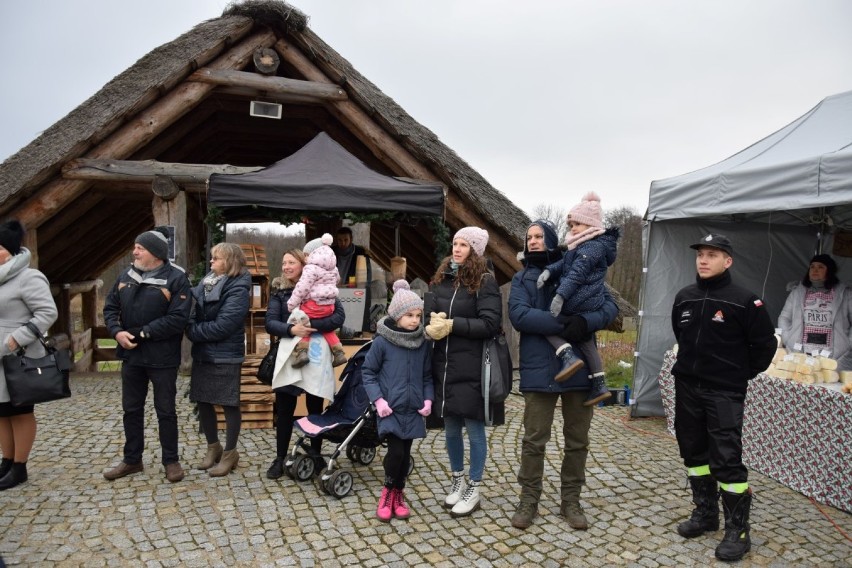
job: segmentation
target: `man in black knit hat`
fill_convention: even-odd
[[[125,437],[123,461],[103,475],[106,479],[112,480],[143,471],[142,456],[144,445],[144,409],[149,381],[153,386],[155,408],[158,420],[162,459],[168,481],[177,483],[185,476],[178,457],[178,431],[176,409],[176,380],[181,358],[181,342],[191,309],[190,284],[183,270],[168,261],[169,244],[166,232],[157,229],[140,234],[135,241],[132,267],[117,278],[105,301],[104,316],[108,333],[118,342],[117,355],[122,361],[122,402]]]

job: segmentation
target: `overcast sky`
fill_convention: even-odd
[[[441,0],[292,0],[291,4],[310,16],[309,26],[362,73],[519,206],[529,212],[540,203],[569,208],[589,189],[600,193],[605,210],[627,205],[642,214],[647,206],[650,181],[693,171],[724,159],[799,117],[827,96],[852,90],[852,2],[841,0],[609,0],[563,1]],[[5,160],[147,53],[204,20],[221,15],[228,2],[221,0],[29,0],[0,2],[0,50],[3,59],[0,95],[0,161]]]

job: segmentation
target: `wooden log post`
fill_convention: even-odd
[[[165,199],[156,194],[153,198],[152,206],[155,226],[173,226],[175,259],[175,264],[184,268],[188,275],[192,274],[190,268],[186,266],[188,258],[187,243],[187,212],[186,191],[181,191],[172,199]],[[188,373],[191,368],[191,343],[185,336],[182,341],[180,373]]]
[[[83,346],[83,352],[88,353],[92,351],[95,345],[96,340],[93,339],[93,331],[98,325],[98,303],[99,291],[103,283],[101,280],[97,280],[95,285],[89,290],[82,293],[82,322],[83,330],[87,337],[87,340]],[[97,366],[90,356],[87,365],[87,370],[92,372],[97,371]]]

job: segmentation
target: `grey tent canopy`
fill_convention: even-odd
[[[634,381],[633,416],[663,415],[663,411],[657,379],[665,352],[675,344],[671,321],[672,302],[677,291],[695,280],[695,254],[687,246],[711,231],[729,236],[734,250],[731,272],[734,282],[761,296],[773,320],[777,322],[791,283],[802,279],[814,252],[832,252],[842,236],[852,237],[852,91],[828,97],[794,122],[719,163],[683,175],[652,182],[643,238],[644,272],[640,303],[640,318]],[[852,282],[852,258],[835,253],[841,281]]]
[[[323,131],[295,153],[259,171],[241,174],[212,174],[209,181],[208,202],[220,208],[228,221],[256,218],[263,209],[276,210],[374,213],[393,212],[403,215],[428,215],[442,217],[444,208],[444,189],[441,184],[386,176],[372,170]]]

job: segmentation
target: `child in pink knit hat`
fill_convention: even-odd
[[[412,290],[404,279],[394,282],[394,295],[388,309],[388,316],[378,323],[376,335],[362,367],[362,381],[365,392],[375,406],[378,417],[378,435],[387,442],[387,453],[384,461],[385,479],[376,514],[379,521],[388,522],[393,518],[406,519],[411,515],[405,500],[404,489],[408,474],[412,440],[426,436],[425,417],[430,414],[434,395],[431,366],[431,342],[426,341],[422,322],[424,301]]]
[[[620,229],[616,227],[604,229],[600,199],[593,191],[584,196],[582,201],[571,209],[568,216],[569,232],[566,238],[567,251],[561,260],[548,266],[538,278],[537,287],[541,288],[551,279],[558,279],[559,283],[550,310],[553,317],[578,315],[599,310],[605,300],[605,280],[607,269],[615,260]],[[591,406],[612,396],[606,385],[602,359],[597,349],[595,339],[593,334],[576,345],[589,365],[591,388],[583,405]],[[557,336],[547,336],[562,361],[562,368],[553,379],[559,382],[567,380],[584,365],[583,360],[576,356],[571,344]]]
[[[309,325],[309,318],[324,318],[333,314],[338,291],[337,285],[339,278],[335,255],[330,247],[334,238],[326,232],[322,237],[306,244],[305,250],[308,254],[301,276],[295,286],[287,305],[290,315],[289,322]],[[333,359],[333,366],[340,366],[348,361],[339,338],[334,331],[321,333],[331,348]],[[300,368],[309,363],[308,348],[311,336],[305,336],[297,343],[293,351],[293,368]]]

